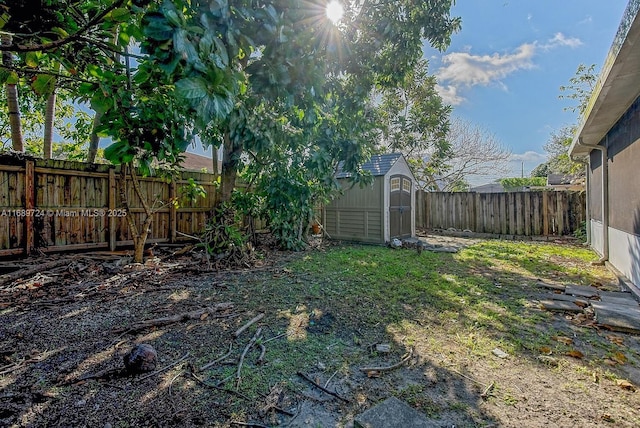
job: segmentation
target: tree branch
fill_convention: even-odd
[[[28,45],[12,44],[0,46],[0,51],[23,52],[32,52],[53,50],[77,40],[93,26],[97,24],[112,11],[123,5],[126,0],[116,0],[113,4],[97,15],[75,33],[67,37],[48,43],[37,45]]]

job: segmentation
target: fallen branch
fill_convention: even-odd
[[[492,381],[490,385],[486,387],[486,388],[481,395],[482,398],[485,399],[490,395],[495,386],[495,381]]]
[[[297,372],[297,375],[301,377],[311,383],[319,389],[326,393],[339,399],[347,403],[351,403],[348,399],[343,397],[337,393],[329,390],[316,382],[305,374],[301,372]]]
[[[185,355],[178,360],[162,368],[152,372],[140,377],[137,381],[142,381],[151,377],[155,375],[163,372],[177,365],[181,362],[185,360],[189,356],[189,352],[188,351]]]
[[[264,344],[265,344],[271,341],[275,340],[284,336],[288,333],[284,332],[280,334],[279,334],[276,336],[270,338],[263,341],[261,342]]]
[[[65,266],[69,264],[72,260],[68,259],[61,259],[53,261],[46,263],[41,263],[27,268],[23,268],[15,272],[6,274],[0,276],[0,286],[10,282],[14,282],[19,279],[25,278],[37,273],[47,271],[61,266]]]
[[[244,325],[237,330],[236,331],[233,336],[237,338],[248,328],[255,323],[260,320],[264,317],[264,313],[261,313],[256,316],[250,320]]]
[[[245,427],[260,428],[270,428],[269,426],[258,423],[250,422],[246,423],[244,422],[232,421],[230,422],[232,425],[247,426]]]
[[[262,328],[258,328],[253,336],[243,351],[240,357],[237,369],[236,375],[237,383],[237,387],[239,387],[241,379],[241,370],[243,363],[245,357],[248,352],[253,346],[259,338],[262,332]]]
[[[141,321],[132,325],[132,326],[116,329],[113,332],[121,332],[125,331],[134,332],[151,327],[157,327],[171,324],[183,321],[195,319],[199,319],[206,314],[212,314],[216,312],[227,310],[232,308],[234,304],[228,302],[220,303],[215,306],[167,317],[158,318],[149,320]]]
[[[258,364],[260,364],[264,363],[264,359],[266,351],[266,347],[261,343],[257,344],[260,348],[261,352],[259,357],[257,361]]]
[[[373,372],[379,372],[390,371],[395,369],[401,366],[410,360],[413,354],[413,349],[411,349],[400,361],[394,364],[389,366],[373,367],[368,367],[360,368],[361,371],[366,373]]]
[[[200,371],[203,371],[211,367],[221,361],[227,358],[232,352],[232,343],[230,343],[229,346],[229,350],[227,353],[213,361],[210,362],[204,365],[200,368]]]

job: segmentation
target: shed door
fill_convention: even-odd
[[[390,187],[390,234],[391,238],[398,237],[411,237],[411,202],[412,182],[409,177],[401,175],[391,176]]]

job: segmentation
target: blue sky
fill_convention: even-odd
[[[430,48],[425,48],[425,55],[429,60],[430,72],[438,77],[441,97],[454,106],[453,115],[468,121],[492,134],[513,153],[511,176],[520,176],[523,162],[526,177],[535,166],[545,161],[544,145],[552,132],[578,121],[577,114],[562,109],[571,106],[570,100],[559,99],[559,87],[568,84],[579,64],[595,64],[598,72],[608,52],[628,1],[626,0],[458,0],[451,13],[462,17],[462,31],[455,35],[448,50],[442,53]],[[491,179],[476,179],[474,185]]]

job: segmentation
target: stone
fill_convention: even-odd
[[[606,302],[621,305],[634,306],[638,307],[639,305],[638,303],[630,293],[622,292],[600,292],[600,298],[602,302]]]
[[[640,332],[640,306],[619,305],[614,303],[604,302],[592,302],[592,306],[594,310],[597,324],[602,325],[612,330],[626,332],[631,332],[636,333]]]
[[[157,365],[157,353],[151,345],[147,344],[140,344],[133,347],[123,358],[124,364],[128,372],[133,373],[138,373],[149,372],[155,370]]]
[[[404,402],[395,397],[391,397],[369,409],[363,413],[354,420],[354,428],[405,428],[409,427],[416,428],[426,428],[435,426],[435,421],[425,418],[427,417],[414,409]]]

